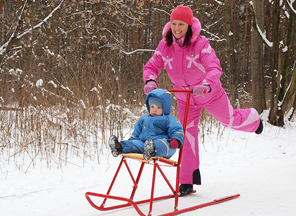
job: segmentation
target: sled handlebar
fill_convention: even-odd
[[[186,104],[185,108],[185,112],[183,124],[184,135],[184,139],[183,143],[185,141],[185,137],[187,125],[188,113],[189,109],[190,97],[192,92],[193,94],[193,90],[187,89],[167,89],[167,91],[174,93],[187,93]],[[181,161],[181,160],[183,152],[183,146],[185,145],[182,145],[181,150],[180,148],[178,163],[180,167]],[[181,174],[180,173],[179,167],[177,170],[177,175]]]
[[[175,93],[193,93],[193,90],[181,89],[167,89],[167,91]]]

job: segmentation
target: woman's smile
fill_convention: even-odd
[[[187,33],[188,27],[189,25],[185,22],[178,20],[172,20],[171,25],[171,29],[173,34],[176,39],[179,39],[180,38]]]

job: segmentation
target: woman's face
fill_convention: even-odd
[[[178,20],[172,20],[171,25],[171,30],[175,38],[179,39],[180,38],[187,33],[188,27],[189,25],[185,22]]]

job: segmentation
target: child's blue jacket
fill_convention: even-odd
[[[151,97],[162,101],[163,107],[163,116],[157,116],[153,117],[152,115],[148,114],[141,116],[139,120],[135,124],[134,130],[130,139],[134,139],[144,141],[144,142],[148,139],[156,140],[160,139],[164,141],[169,145],[166,139],[177,139],[181,144],[179,148],[183,145],[184,133],[183,128],[179,121],[175,117],[170,114],[172,106],[172,98],[171,93],[166,90],[162,89],[155,89],[147,95],[145,103],[149,114],[150,108],[148,102]]]

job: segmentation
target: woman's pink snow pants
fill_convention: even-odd
[[[216,88],[209,93],[208,93],[203,97],[199,96],[195,97],[191,95],[190,105],[189,109],[187,125],[185,142],[181,164],[180,183],[183,184],[199,184],[193,181],[193,174],[195,170],[199,169],[200,162],[199,159],[198,132],[198,126],[200,118],[201,110],[203,106],[214,118],[220,122],[226,127],[241,131],[250,132],[255,132],[258,127],[260,123],[260,117],[258,113],[254,108],[244,109],[234,109],[230,103],[226,93],[222,87]],[[177,94],[179,119],[183,126],[185,108],[185,94],[181,93]]]

